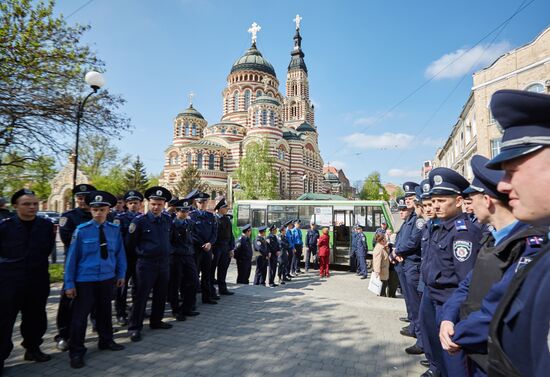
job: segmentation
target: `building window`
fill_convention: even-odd
[[[216,191],[212,191],[211,199],[213,200],[216,199],[217,195]]]
[[[239,93],[236,91],[235,90],[233,97],[233,111],[238,111],[239,109]]]
[[[251,102],[251,91],[247,89],[244,93],[244,109],[247,110],[248,110],[249,107]]]
[[[203,163],[203,157],[202,153],[199,153],[197,156],[197,169],[202,169]]]
[[[262,110],[261,117],[261,125],[267,125],[267,112],[266,110]]]
[[[274,111],[270,111],[269,118],[269,125],[273,127],[275,126],[275,113]]]
[[[539,83],[536,83],[529,86],[524,90],[537,93],[544,93],[545,91],[544,87],[543,85]]]
[[[220,156],[220,171],[224,171],[224,157],[222,156]]]
[[[192,136],[197,136],[197,128],[195,124],[193,124],[192,127]]]
[[[262,93],[263,94],[261,90],[258,90],[256,93],[256,98],[260,97],[261,95],[262,97]]]
[[[237,129],[234,128],[232,131],[232,134],[236,135],[237,133]]]
[[[226,130],[223,126],[220,131],[220,133],[225,134],[226,132]]]
[[[192,156],[191,154],[187,154],[187,165],[188,167],[192,166]]]
[[[255,126],[259,126],[260,120],[260,112],[261,111],[257,110],[255,116],[255,118],[254,122]]]
[[[278,149],[278,159],[280,160],[284,160],[285,158],[285,153],[284,149]]]
[[[214,170],[215,160],[215,156],[214,154],[210,154],[209,156],[208,169],[210,170]]]
[[[186,122],[185,125],[185,136],[187,136],[187,138],[190,134],[189,123]]]
[[[490,141],[491,149],[491,157],[493,158],[500,153],[501,143],[501,139],[499,138],[497,139],[493,139]]]

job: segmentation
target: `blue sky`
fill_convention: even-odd
[[[530,0],[443,1],[439,0],[408,1],[404,0],[371,1],[279,0],[275,1],[221,0],[95,0],[69,18],[70,23],[89,23],[92,27],[84,38],[106,63],[106,76],[108,90],[122,95],[127,101],[124,111],[132,119],[133,131],[117,144],[124,153],[141,156],[150,172],[159,173],[162,169],[165,149],[170,145],[173,118],[188,105],[188,92],[196,93],[194,105],[210,123],[218,123],[222,112],[221,92],[232,64],[251,44],[247,30],[254,21],[263,27],[258,36],[258,48],[275,68],[283,92],[294,32],[293,19],[298,12],[303,18],[301,26],[302,44],[309,73],[311,98],[315,104],[320,148],[324,162],[343,168],[351,182],[362,179],[377,169],[385,182],[401,183],[405,180],[417,179],[422,161],[433,158],[436,149],[448,135],[468,95],[472,83],[471,72],[489,64],[503,52],[530,42],[549,25],[550,1],[536,0],[509,22],[494,41],[495,33],[450,66],[414,95],[397,106],[399,102],[463,51],[471,47]],[[68,16],[90,0],[58,0],[56,10]]]

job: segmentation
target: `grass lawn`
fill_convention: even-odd
[[[49,267],[50,278],[50,282],[53,283],[62,282],[63,280],[63,269],[64,265],[62,264],[50,264]]]

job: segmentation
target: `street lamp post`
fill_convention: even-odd
[[[84,107],[88,99],[100,89],[105,83],[103,76],[99,72],[93,71],[89,71],[85,76],[85,82],[92,88],[92,92],[89,93],[83,100],[79,102],[76,119],[76,130],[75,153],[74,159],[73,182],[73,193],[76,186],[77,175],[78,167],[79,146],[80,130],[80,125],[81,119],[83,115]],[[75,208],[75,198],[73,194],[72,199],[72,207]]]

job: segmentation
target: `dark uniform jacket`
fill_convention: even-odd
[[[132,221],[129,228],[129,249],[136,254],[138,258],[155,259],[168,258],[171,249],[170,240],[171,220],[169,215],[163,213],[156,218],[150,211],[146,214],[136,216]]]
[[[217,235],[216,240],[214,246],[217,248],[226,247],[228,251],[234,249],[235,245],[235,241],[234,236],[232,230],[232,226],[231,221],[229,216],[224,215],[222,216],[216,216],[217,224]]]
[[[417,216],[415,212],[412,212],[410,216],[405,221],[401,227],[396,239],[395,250],[395,254],[400,256],[411,262],[421,263],[421,245],[422,233],[425,224],[425,220]]]
[[[234,258],[237,260],[246,260],[251,261],[253,254],[251,242],[250,238],[246,237],[245,235],[241,235],[241,236],[237,241],[235,247],[234,254]]]
[[[172,247],[172,254],[183,255],[194,255],[194,251],[192,242],[191,225],[187,219],[181,220],[176,218],[172,223],[171,227],[170,236],[170,243]]]
[[[66,252],[70,245],[73,234],[78,225],[85,223],[92,220],[92,216],[91,212],[84,210],[80,208],[75,208],[63,213],[59,221],[59,234],[62,242],[63,242]]]
[[[316,229],[312,230],[312,229],[307,230],[306,239],[307,247],[309,248],[310,252],[314,254],[315,255],[317,251],[317,241],[320,235],[318,230]]]
[[[280,248],[280,254],[278,258],[279,262],[284,263],[288,261],[289,256],[292,251],[289,243],[287,237],[282,235],[283,234],[279,234],[277,237]]]
[[[280,251],[280,247],[279,242],[276,235],[274,234],[269,234],[266,238],[266,244],[268,253],[270,253],[272,258],[276,257],[276,253]]]
[[[190,213],[190,222],[192,225],[192,235],[193,243],[196,249],[201,248],[203,244],[209,243],[214,246],[217,236],[217,223],[215,218],[213,214],[207,211],[196,210]]]
[[[258,252],[264,257],[268,258],[268,251],[265,238],[259,235],[258,235],[255,240],[254,245],[254,250]]]

